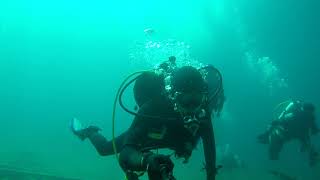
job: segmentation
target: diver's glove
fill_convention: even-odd
[[[70,124],[70,128],[74,135],[75,135],[80,139],[83,141],[84,140],[89,137],[93,134],[101,130],[100,128],[95,126],[91,126],[84,128],[83,127],[81,123],[78,119],[74,118],[71,122]]]
[[[173,179],[172,173],[174,166],[173,162],[171,161],[170,156],[163,155],[150,153],[151,154],[147,154],[144,156],[143,165],[146,169],[150,177],[150,175],[154,175],[167,176],[162,178]],[[169,177],[171,178],[168,178]]]

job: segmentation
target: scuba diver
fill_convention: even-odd
[[[272,160],[278,160],[280,151],[285,143],[291,140],[299,140],[301,144],[301,152],[309,152],[309,165],[313,167],[318,160],[319,156],[311,142],[311,136],[316,134],[320,131],[316,124],[315,111],[315,107],[312,103],[308,103],[300,101],[288,101],[287,100],[288,104],[276,119],[272,121],[267,130],[262,134],[258,136],[258,141],[263,144],[269,144],[269,158]]]
[[[71,124],[71,128],[74,134],[82,140],[88,138],[101,156],[106,156],[119,153],[118,161],[121,167],[125,173],[128,180],[138,180],[140,175],[147,172],[150,180],[174,180],[173,171],[174,165],[169,156],[157,153],[153,151],[164,148],[173,150],[176,158],[183,158],[186,164],[191,155],[193,150],[197,145],[200,139],[202,139],[204,151],[207,180],[214,180],[217,171],[216,164],[216,155],[214,134],[212,124],[212,119],[215,113],[219,115],[224,103],[224,91],[222,85],[222,77],[219,71],[211,65],[199,68],[188,66],[177,67],[176,58],[172,55],[168,60],[157,66],[154,70],[145,72],[132,80],[126,86],[120,93],[119,100],[121,107],[134,116],[134,120],[128,130],[124,132],[112,141],[108,141],[104,136],[99,133],[100,128],[93,126],[83,128],[78,120],[74,119]],[[129,84],[135,82],[133,89],[134,93],[134,98],[137,104],[138,108],[136,112],[131,111],[122,104],[121,97],[122,93]]]

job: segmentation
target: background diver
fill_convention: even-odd
[[[225,144],[225,145],[217,147],[217,161],[223,168],[222,170],[226,172],[229,171],[229,172],[233,170],[246,167],[246,165],[243,160],[240,159],[239,155],[233,152],[230,147],[230,144]]]
[[[191,155],[199,140],[202,138],[205,158],[205,165],[207,180],[214,180],[216,173],[216,154],[214,134],[212,124],[212,119],[214,111],[218,114],[222,109],[224,102],[224,93],[222,85],[222,78],[220,72],[212,66],[208,66],[197,68],[189,66],[177,67],[175,57],[171,56],[169,60],[161,64],[152,71],[144,72],[134,80],[134,97],[138,107],[137,112],[127,111],[135,115],[134,119],[129,129],[114,139],[117,152],[119,152],[119,162],[126,175],[129,180],[139,180],[139,172],[147,172],[150,180],[175,179],[172,174],[174,165],[169,156],[151,152],[153,150],[163,148],[168,148],[174,151],[175,157],[184,159],[185,164]],[[82,140],[88,138],[101,156],[107,156],[115,153],[112,145],[112,141],[107,141],[106,138],[99,133],[100,128],[93,126],[82,128],[78,120],[74,119],[71,125],[73,133]],[[121,105],[123,106],[120,95],[119,100]]]
[[[300,101],[288,101],[288,104],[276,119],[272,121],[266,132],[258,136],[258,142],[265,144],[269,144],[269,157],[271,160],[275,160],[279,159],[279,154],[284,144],[289,141],[296,139],[300,141],[301,145],[301,152],[307,151],[309,154],[309,166],[314,166],[319,156],[311,142],[311,136],[316,134],[320,131],[316,124],[315,111],[315,107],[313,104]]]

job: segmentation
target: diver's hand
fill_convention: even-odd
[[[70,128],[74,135],[76,135],[79,139],[83,141],[84,140],[93,134],[101,130],[100,128],[95,126],[91,126],[84,128],[83,127],[80,121],[75,118],[71,121],[70,126]]]
[[[169,156],[158,154],[150,154],[145,157],[145,162],[144,162],[146,169],[148,172],[149,173],[161,173],[161,170],[165,167],[167,171],[172,171],[174,167],[174,165]]]

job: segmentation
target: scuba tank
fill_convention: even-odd
[[[152,100],[159,100],[164,97],[165,93],[165,89],[168,82],[167,82],[170,78],[171,73],[175,70],[176,66],[176,59],[174,56],[170,56],[168,61],[166,61],[157,66],[153,71],[148,71],[143,73],[136,79],[133,90],[134,94],[134,98],[139,108],[144,104]]]
[[[155,100],[161,98],[162,96],[163,91],[164,87],[164,83],[163,78],[159,76],[155,73],[150,71],[151,72],[145,72],[140,75],[135,82],[133,89],[134,94],[134,98],[138,107],[140,108],[144,104],[152,100]]]

